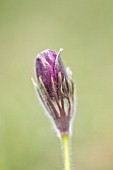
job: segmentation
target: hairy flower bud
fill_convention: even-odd
[[[62,49],[61,48],[57,55],[54,51],[48,50],[46,50],[37,55],[35,64],[36,70],[37,82],[35,85],[36,90],[38,93],[40,97],[42,102],[47,110],[49,115],[50,115],[57,128],[60,132],[62,134],[69,133],[70,123],[72,116],[73,118],[74,110],[74,84],[72,80],[68,74],[67,73],[65,69],[60,56],[60,51],[61,53]]]

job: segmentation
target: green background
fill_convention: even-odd
[[[35,77],[34,70],[34,63],[36,55],[43,50],[48,48],[57,52],[61,46],[64,50],[62,56],[65,66],[69,66],[73,72],[73,78],[76,82],[77,96],[77,110],[73,128],[72,149],[73,154],[72,157],[74,170],[113,170],[113,0],[58,0],[54,1],[50,0],[0,0],[0,170],[59,170],[63,169],[63,164],[60,151],[61,148],[59,140],[54,131],[50,122],[45,115],[37,98],[31,81],[31,77]]]

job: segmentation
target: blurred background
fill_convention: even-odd
[[[77,110],[73,128],[72,149],[73,154],[72,157],[74,170],[113,170],[113,0],[59,0],[55,1],[51,0],[45,1],[47,0],[0,0],[0,170],[46,170],[48,169],[59,170],[63,169],[63,163],[61,157],[59,140],[56,135],[50,122],[44,113],[37,98],[31,81],[31,77],[35,77],[34,70],[34,63],[36,55],[43,50],[48,48],[57,52],[61,46],[64,50],[62,56],[65,66],[69,66],[73,72],[73,78],[76,82],[77,96]]]

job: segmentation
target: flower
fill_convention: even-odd
[[[36,71],[37,83],[35,83],[35,88],[39,95],[41,100],[52,119],[57,129],[59,130],[60,134],[69,134],[70,124],[72,118],[74,113],[74,84],[71,78],[69,73],[70,73],[69,69],[66,69],[69,71],[66,71],[62,62],[60,55],[62,49],[59,50],[58,54],[55,52],[51,50],[48,49],[44,51],[37,55],[35,65]]]

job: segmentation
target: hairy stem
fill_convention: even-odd
[[[70,170],[71,169],[70,166],[70,153],[69,140],[69,135],[62,135],[62,141],[63,147],[64,161],[64,170]]]

